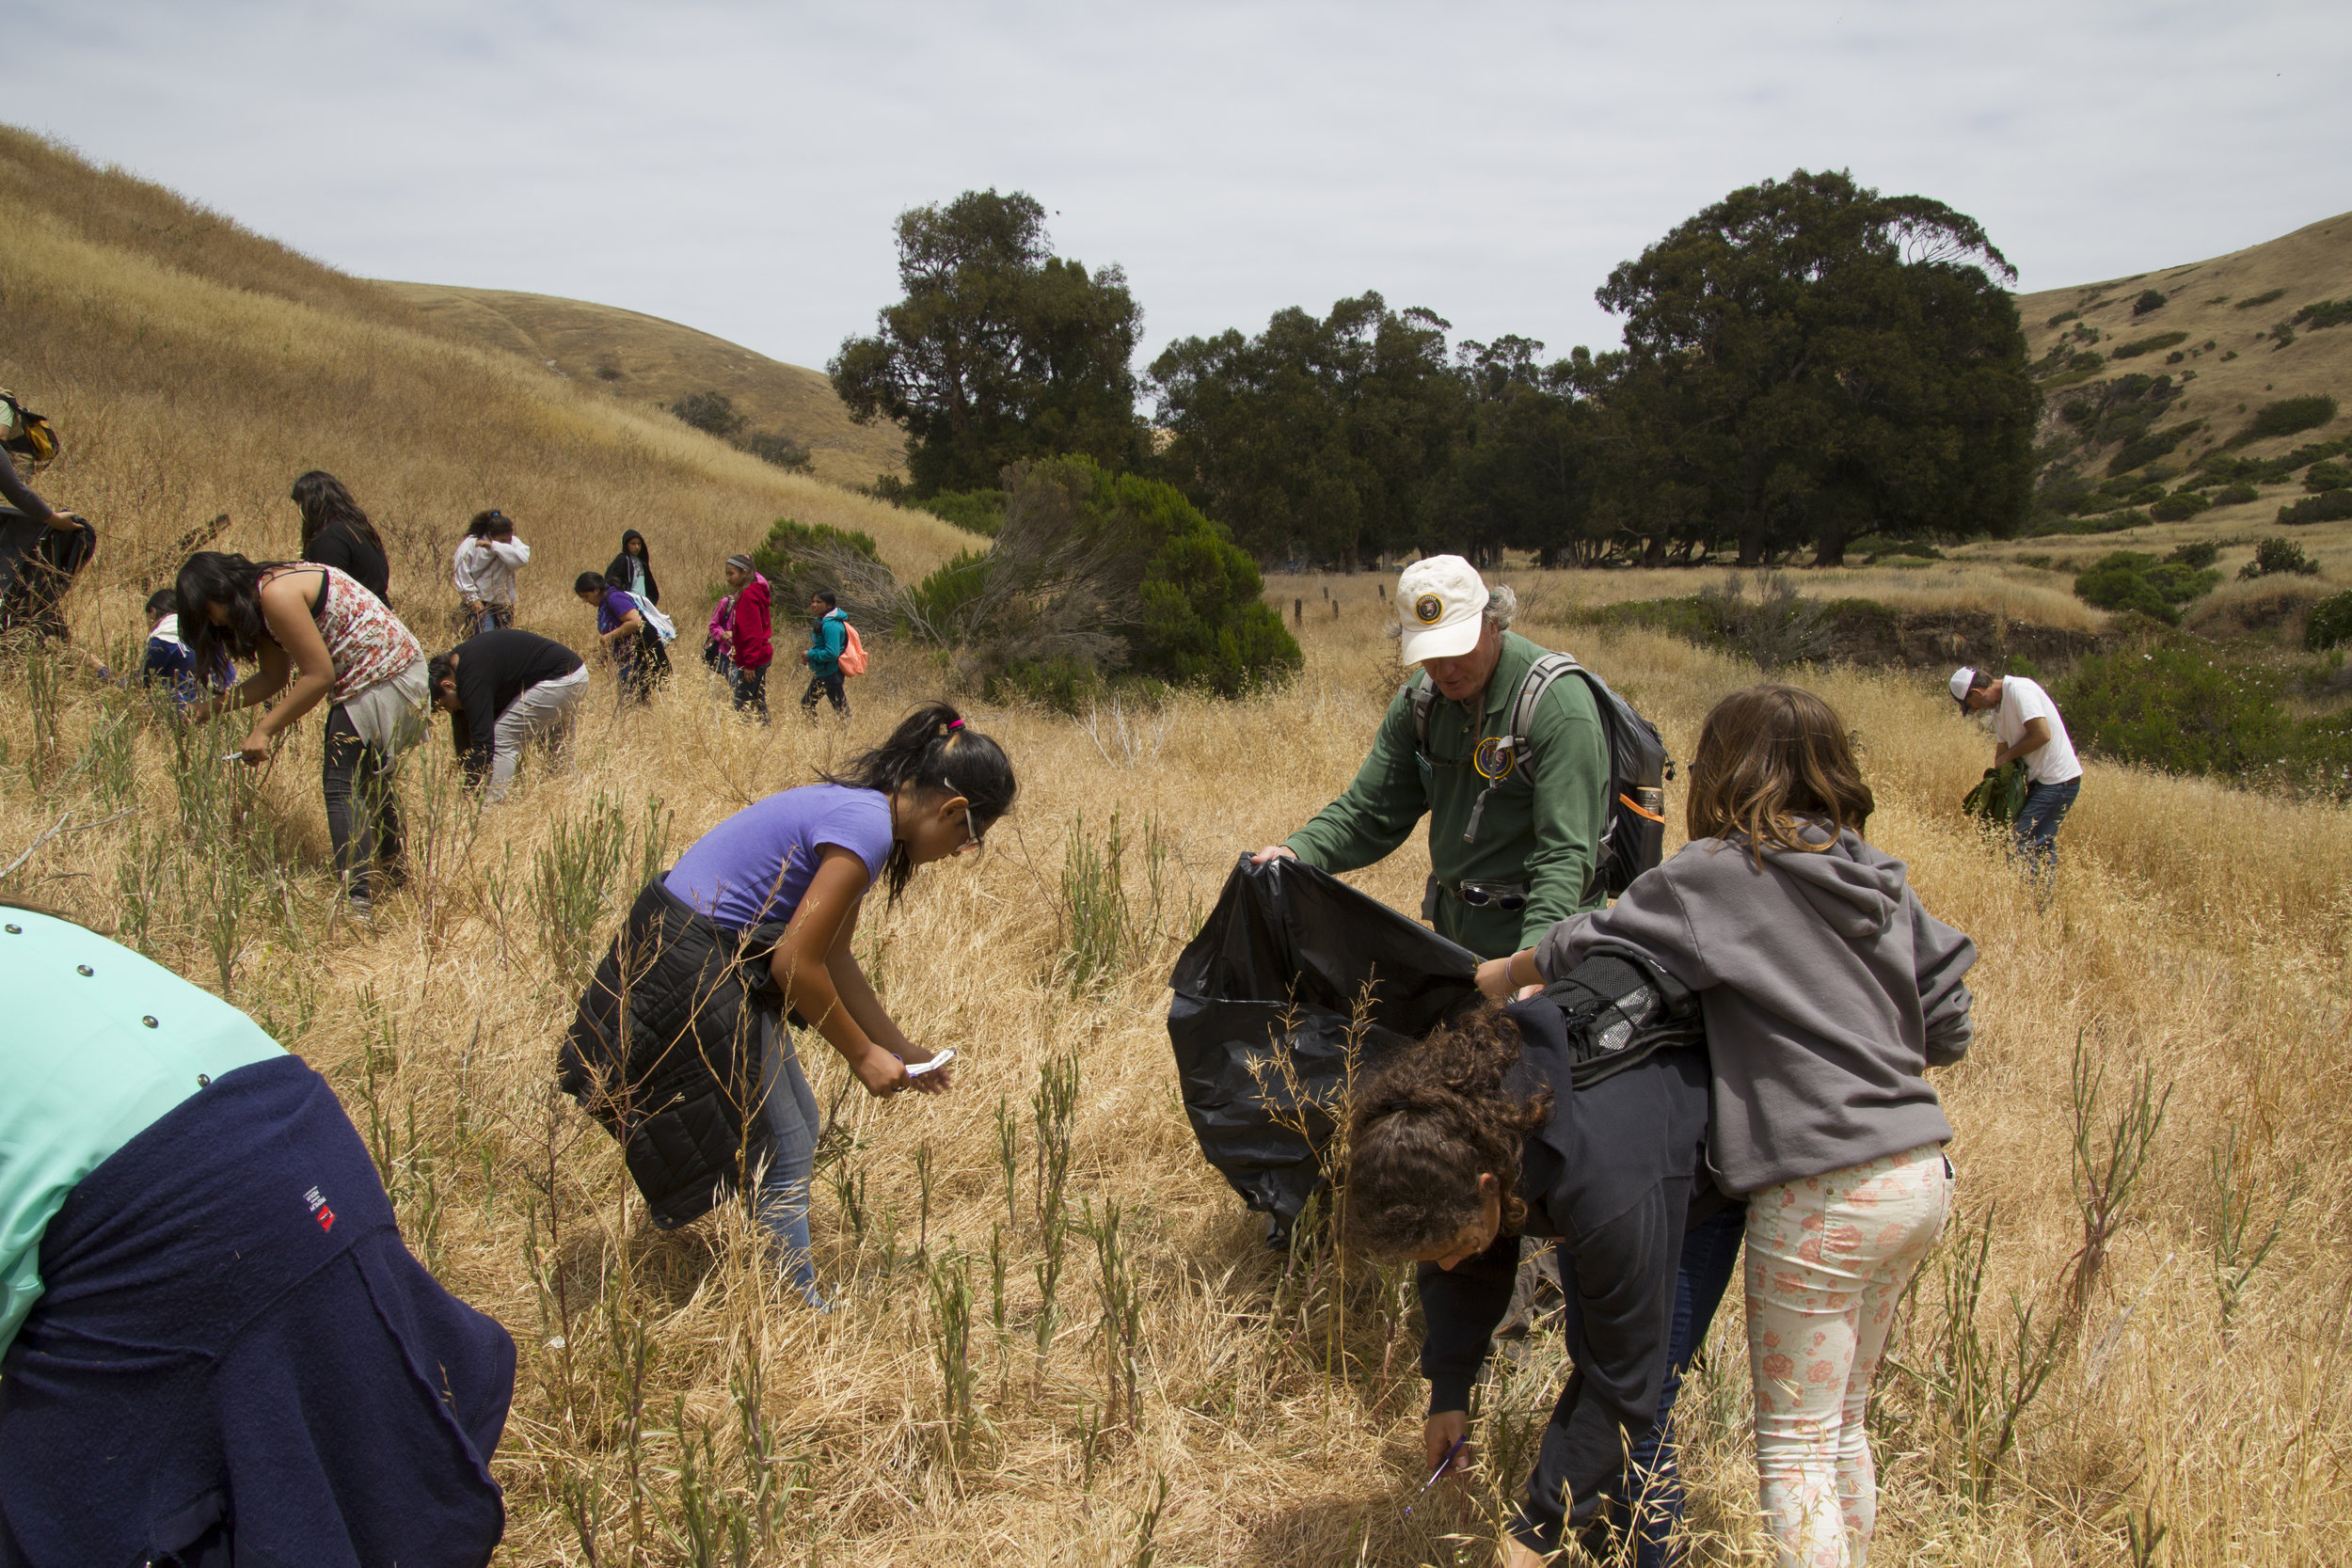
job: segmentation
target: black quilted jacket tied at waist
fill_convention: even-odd
[[[662,1229],[690,1224],[735,1192],[768,1159],[773,1138],[764,1119],[755,1115],[761,1065],[760,1016],[784,1005],[767,969],[780,923],[740,932],[724,929],[674,895],[656,879],[644,889],[580,999],[561,1053],[559,1085],[622,1142],[627,1167]]]

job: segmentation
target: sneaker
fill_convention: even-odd
[[[374,924],[374,911],[372,899],[367,894],[353,893],[345,897],[344,906],[346,915],[353,924],[373,928]]]

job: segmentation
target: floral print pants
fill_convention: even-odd
[[[1782,1568],[1865,1568],[1875,1518],[1876,1481],[1864,1421],[1870,1386],[1888,1336],[1895,1306],[1942,1229],[1951,1200],[1954,1175],[1938,1144],[1764,1189],[1750,1196],[1746,1235],[1745,1292],[1761,1503]]]

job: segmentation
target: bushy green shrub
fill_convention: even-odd
[[[2167,492],[2161,483],[2146,483],[2136,487],[2122,498],[2128,505],[2138,506],[2151,505],[2166,498]]]
[[[2352,517],[2352,487],[2328,491],[2280,507],[2277,521],[2288,525],[2303,525]]]
[[[2185,520],[2211,507],[2213,503],[2207,497],[2192,489],[2183,488],[2151,505],[2150,515],[2157,521],[2176,521]]]
[[[2306,625],[2305,647],[2312,651],[2319,651],[2352,642],[2352,592],[2345,592],[2322,600],[2312,606]]]
[[[942,492],[914,504],[967,531],[993,537],[1002,524],[1005,508],[1005,493],[1000,489],[979,489],[961,492]]]
[[[751,553],[755,567],[770,580],[776,614],[792,614],[819,588],[836,590],[842,587],[835,562],[846,556],[876,563],[880,560],[875,540],[862,531],[843,531],[825,524],[803,525],[789,517],[775,520],[765,541]]]
[[[2134,301],[2131,311],[2133,318],[2138,318],[2163,307],[2168,303],[2167,297],[2160,290],[2149,289],[2141,293]]]
[[[2237,302],[2234,308],[2241,310],[2259,308],[2284,297],[2286,291],[2282,288],[2271,290]]]
[[[2303,483],[2307,490],[2314,493],[2352,487],[2352,465],[2333,460],[2315,463],[2309,468]]]
[[[765,462],[792,472],[809,474],[814,472],[813,454],[804,444],[784,433],[765,430],[749,432],[740,436],[737,443],[742,450]]]
[[[2292,435],[2327,424],[2336,418],[2339,406],[2334,397],[2324,394],[2313,394],[2274,401],[2257,410],[2250,420],[2225,444],[2233,448],[2256,440]]]
[[[2308,558],[2300,545],[2288,539],[2273,537],[2262,540],[2258,545],[2255,557],[2240,569],[2239,578],[2245,580],[2274,575],[2315,575],[2319,570],[2318,564]]]
[[[2180,560],[2162,561],[2142,552],[2115,551],[2075,577],[2075,594],[2092,606],[2112,610],[2139,612],[2170,626],[2179,624],[2178,607],[2210,591],[2220,579],[2219,572],[2192,566]]]
[[[2352,297],[2343,300],[2324,299],[2303,307],[2292,319],[2295,324],[2313,329],[2325,328],[2352,322]]]
[[[2080,312],[2076,310],[2066,310],[2058,313],[2049,318],[2045,324],[2046,326],[2054,328],[2071,321],[2080,320]]]
[[[2240,504],[2257,499],[2260,494],[2254,485],[2242,482],[2233,482],[2216,492],[2213,499],[2217,505]]]
[[[2170,348],[2186,341],[2188,334],[2185,331],[2171,331],[2152,336],[2115,347],[2111,352],[2111,357],[2118,359],[2137,357],[2150,353]]]
[[[2109,475],[2119,475],[2146,465],[2171,452],[2189,436],[2202,427],[2203,420],[2192,420],[2131,439],[2107,465]]]
[[[2184,543],[2175,546],[2165,559],[2165,563],[2177,563],[2198,571],[2213,567],[2217,560],[2219,546],[2217,541],[2201,540]]]
[[[723,439],[731,438],[745,427],[747,420],[736,410],[730,398],[716,390],[707,389],[689,393],[668,405],[668,412],[691,427]]]
[[[2288,752],[2293,727],[2276,702],[2279,676],[2261,670],[2230,668],[2188,648],[2166,645],[2141,651],[2127,650],[2084,657],[2057,695],[2071,736],[2077,744],[2122,759],[2176,772],[2239,776],[2272,766]]]

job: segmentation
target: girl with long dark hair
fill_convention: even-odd
[[[389,554],[373,524],[340,480],[322,470],[309,470],[297,478],[290,494],[301,516],[300,558],[344,572],[389,607]]]
[[[633,528],[623,531],[620,549],[603,573],[608,588],[642,598],[647,605],[659,607],[660,596],[659,585],[650,563],[649,548],[642,533]],[[638,642],[632,661],[642,686],[648,690],[666,682],[672,673],[671,659],[660,632],[642,616]]]
[[[256,767],[268,758],[278,737],[324,699],[329,704],[321,785],[336,862],[353,915],[365,919],[373,914],[373,876],[379,861],[396,879],[403,841],[391,784],[396,755],[422,736],[429,696],[424,652],[415,637],[373,594],[339,568],[301,562],[255,562],[240,555],[206,551],[189,557],[176,579],[181,629],[200,670],[223,655],[259,666],[244,683],[187,710],[196,722],[285,695],[259,718],[238,752],[238,760]]]
[[[919,1070],[936,1053],[909,1039],[882,1005],[855,957],[851,942],[868,895],[878,885],[895,904],[916,868],[979,850],[992,825],[1012,807],[1018,785],[1006,752],[943,703],[914,710],[882,745],[857,757],[838,774],[765,798],[712,827],[644,893],[583,1000],[564,1052],[563,1085],[623,1140],[629,1167],[660,1225],[685,1224],[736,1187],[753,1190],[755,1215],[783,1249],[785,1278],[809,1302],[818,1304],[808,1227],[809,1182],[820,1119],[785,1018],[794,1013],[829,1042],[870,1095],[947,1089],[947,1069]]]
[[[1962,979],[1977,956],[1969,939],[1926,912],[1900,863],[1862,838],[1874,804],[1842,721],[1819,696],[1795,686],[1767,683],[1727,695],[1708,714],[1691,768],[1685,848],[1634,882],[1613,907],[1558,923],[1534,948],[1481,966],[1479,985],[1491,995],[1562,975],[1597,949],[1631,948],[1701,995],[1714,1101],[1709,1160],[1720,1186],[1746,1201],[1746,1303],[1761,1504],[1785,1565],[1865,1560],[1875,1521],[1876,1479],[1864,1418],[1896,1306],[1946,1221],[1956,1176],[1943,1148],[1954,1134],[1924,1071],[1959,1061],[1971,1040],[1971,997]]]

